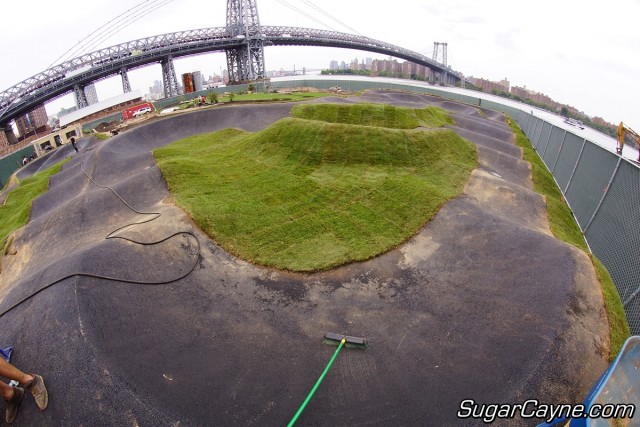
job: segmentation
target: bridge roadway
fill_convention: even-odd
[[[242,36],[230,37],[227,27],[214,27],[159,35],[127,42],[89,53],[54,66],[19,83],[0,93],[0,128],[12,119],[28,112],[47,101],[70,92],[77,85],[83,86],[92,82],[112,76],[120,72],[140,67],[169,58],[175,58],[242,47],[245,42]],[[361,50],[389,55],[416,63],[446,76],[447,82],[452,83],[461,80],[462,75],[419,53],[385,42],[362,36],[332,31],[286,26],[260,26],[265,46],[321,46]]]

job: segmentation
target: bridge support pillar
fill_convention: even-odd
[[[227,29],[230,35],[241,42],[241,46],[233,49],[226,49],[227,65],[230,83],[239,83],[261,79],[265,78],[264,55],[264,39],[261,33],[256,0],[227,0]]]
[[[173,57],[169,56],[161,61],[162,73],[164,92],[164,97],[173,97],[179,95],[178,82],[172,58]]]
[[[119,72],[120,76],[121,75],[123,91],[124,93],[128,93],[132,91],[129,79],[128,78],[127,69],[124,67],[122,67]]]
[[[75,84],[73,90],[77,108],[80,109],[87,107],[89,105],[86,94],[84,90],[84,86],[80,86],[79,84]]]
[[[9,145],[12,145],[17,143],[18,142],[12,127],[10,123],[5,123],[7,124],[0,124],[0,132],[2,132],[4,136],[4,138],[0,138],[0,140],[5,138]]]

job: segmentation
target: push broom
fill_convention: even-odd
[[[332,333],[326,333],[324,337],[323,343],[331,345],[339,345],[312,389],[294,416],[288,424],[287,427],[292,427],[302,413],[320,385],[338,355],[343,347],[366,349],[368,346],[368,342],[364,338],[348,336]]]

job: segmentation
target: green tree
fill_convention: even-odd
[[[213,92],[209,94],[207,98],[208,98],[209,102],[213,104],[217,104],[218,102],[218,94],[215,92]]]

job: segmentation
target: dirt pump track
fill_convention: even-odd
[[[521,403],[534,397],[549,402],[578,402],[607,365],[608,331],[599,285],[587,255],[551,236],[543,197],[533,191],[529,170],[501,114],[423,95],[371,91],[359,97],[321,99],[314,102],[373,102],[418,108],[433,104],[451,111],[456,124],[451,128],[477,145],[480,166],[472,174],[462,195],[446,204],[422,230],[402,246],[374,259],[315,274],[296,274],[259,267],[232,257],[196,228],[185,213],[170,203],[170,195],[150,151],[186,136],[233,127],[255,132],[288,115],[293,104],[246,105],[218,107],[158,120],[103,141],[86,138],[79,141],[79,155],[67,146],[55,151],[74,156],[50,182],[50,190],[34,202],[30,223],[17,233],[13,245],[16,255],[5,256],[0,282],[1,311],[20,303],[3,315],[2,341],[17,348],[12,363],[44,374],[51,397],[50,407],[43,413],[25,401],[14,425],[284,425],[293,415],[335,349],[321,343],[325,331],[367,337],[371,343],[367,351],[344,350],[299,421],[301,425],[461,425],[455,414],[464,398],[487,403]],[[140,213],[160,212],[155,220],[121,229],[116,235],[123,239],[105,239],[114,229],[151,219],[125,205],[123,200]],[[539,420],[500,420],[496,425],[535,425]],[[89,181],[83,170],[99,185],[112,187],[122,199]],[[26,174],[45,166],[34,161]],[[116,280],[104,280],[90,275],[110,276]],[[126,281],[164,284],[138,285]]]

